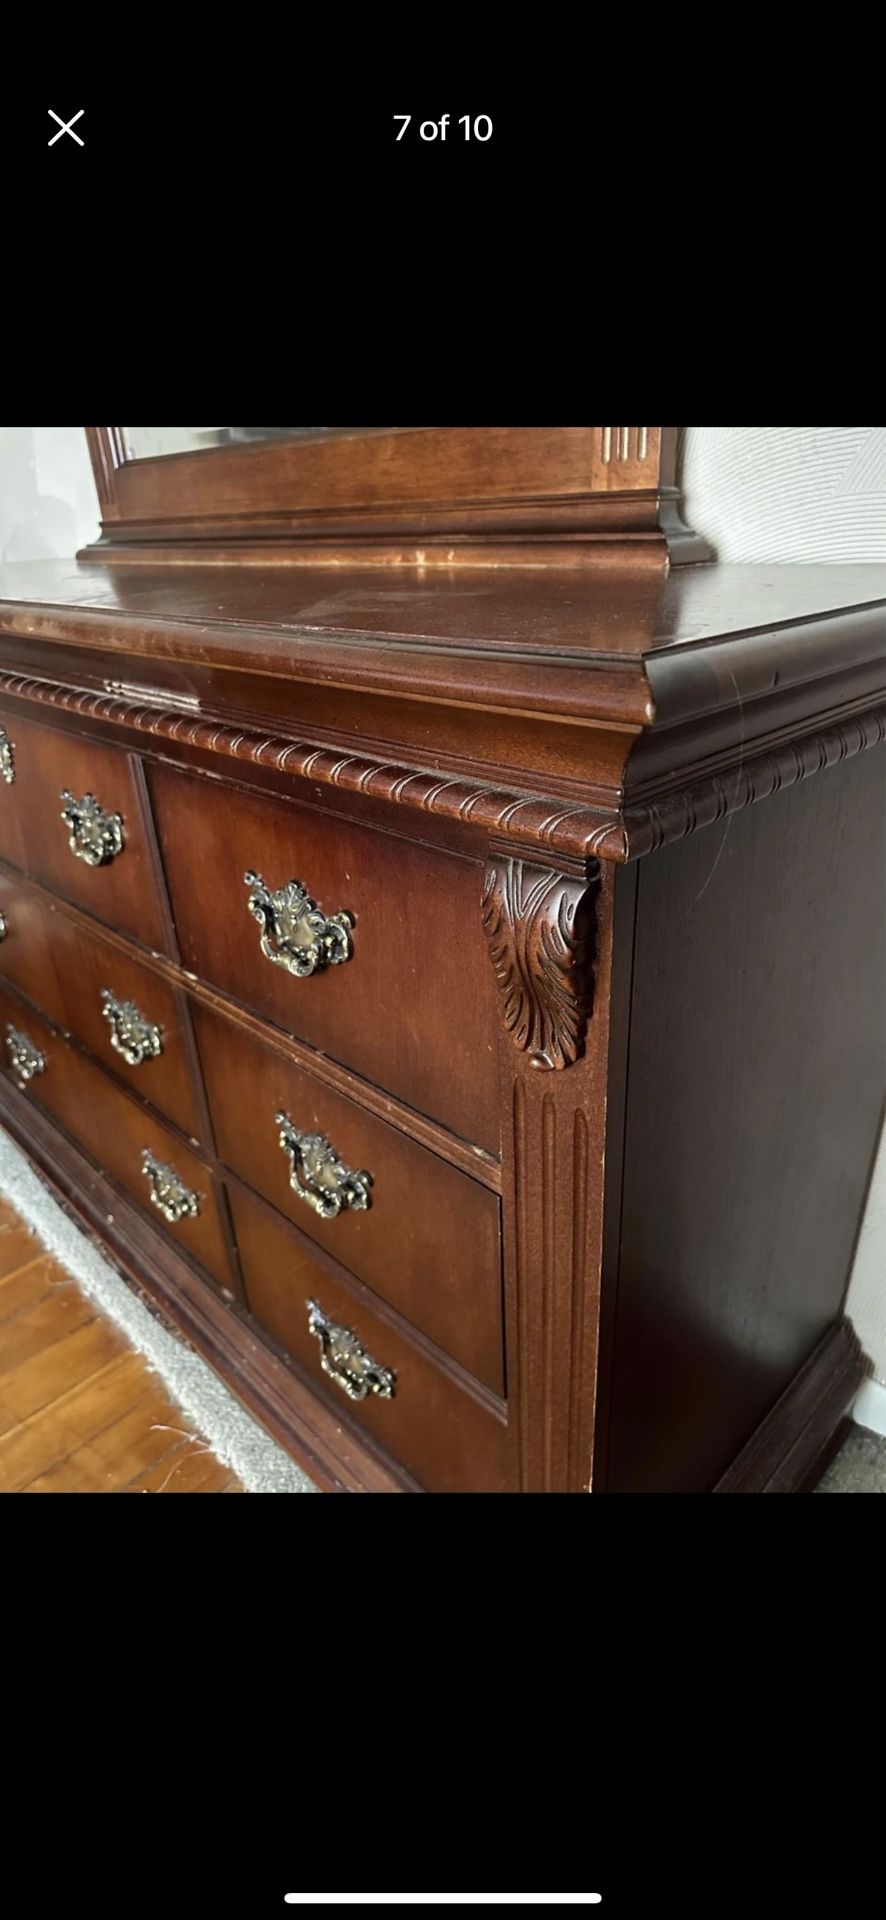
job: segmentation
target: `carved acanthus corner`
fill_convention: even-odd
[[[487,866],[483,902],[483,924],[503,1004],[504,1023],[516,1047],[528,1053],[532,1065],[542,1069],[563,1069],[581,1056],[592,1000],[593,934],[592,901],[597,879],[596,864],[589,877],[572,877],[506,857],[496,857]]]

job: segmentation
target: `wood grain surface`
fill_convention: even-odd
[[[0,570],[0,718],[15,749],[15,781],[0,785],[0,851],[9,888],[8,1017],[44,1036],[36,1006],[50,1012],[49,1069],[22,1091],[0,1073],[0,1104],[12,1130],[80,1216],[319,1482],[332,1490],[625,1491],[795,1490],[838,1424],[862,1360],[842,1322],[843,1294],[882,1097],[884,625],[886,568],[663,568],[647,565],[359,565],[335,548],[320,565],[41,565]],[[182,1080],[153,1101],[100,1054],[92,1001],[106,951],[137,998],[165,987],[180,1018]],[[297,878],[325,912],[354,914],[352,958],[299,981],[262,956],[242,876],[250,869],[275,888]],[[300,1214],[273,1131],[272,1107],[327,1134],[349,1165],[378,1174],[378,1206],[321,1234]],[[305,1290],[398,1376],[396,1398],[351,1404],[320,1367]],[[60,783],[94,791],[133,824],[125,853],[108,868],[78,872],[55,814]],[[203,1221],[168,1227],[146,1201],[138,1150],[154,1149],[207,1198]],[[658,536],[665,500],[603,485],[584,533]],[[498,512],[502,547],[524,538],[540,505],[525,498],[463,503],[465,538],[485,539]],[[237,518],[236,467],[217,464],[218,526]],[[565,538],[588,506],[565,477],[556,511]],[[121,506],[113,446],[105,446],[109,507]],[[417,466],[408,511],[425,514]],[[385,491],[376,451],[363,478]],[[377,513],[339,496],[335,512]],[[78,985],[59,989],[58,954]]]
[[[5,1200],[0,1199],[0,1492],[57,1493],[155,1492],[239,1493],[244,1490],[166,1394],[145,1361],[42,1246]]]

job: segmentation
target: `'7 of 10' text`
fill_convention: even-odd
[[[475,139],[483,144],[491,138],[493,130],[492,121],[488,115],[471,116],[466,114],[460,117],[454,125],[463,129],[463,139],[468,140]],[[423,120],[418,127],[419,137],[424,141],[446,140],[451,118],[450,114],[443,114],[439,120]],[[395,122],[399,122],[399,130],[395,137],[397,142],[401,141],[415,118],[410,115],[394,115]]]

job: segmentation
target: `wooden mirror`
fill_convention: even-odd
[[[95,428],[87,429],[102,513],[102,538],[80,558],[133,560],[184,559],[284,561],[396,561],[415,564],[571,564],[614,559],[624,563],[708,558],[705,544],[690,534],[680,519],[675,474],[677,429],[658,427]]]

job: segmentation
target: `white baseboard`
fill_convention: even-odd
[[[873,1380],[867,1380],[863,1385],[854,1403],[852,1410],[852,1418],[855,1423],[886,1438],[886,1385]]]

